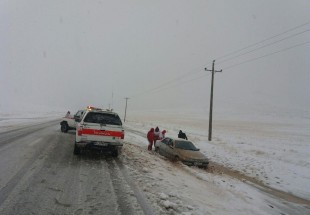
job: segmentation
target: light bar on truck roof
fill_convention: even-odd
[[[87,106],[87,109],[90,110],[103,110],[101,108],[97,108],[92,106]]]

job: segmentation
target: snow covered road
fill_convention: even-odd
[[[273,188],[268,192],[268,187],[263,187],[248,178],[244,182],[241,177],[245,176],[235,172],[223,165],[214,162],[208,171],[193,167],[188,167],[180,163],[174,163],[155,153],[147,150],[147,143],[145,137],[146,126],[140,127],[135,123],[126,124],[125,142],[122,154],[116,159],[109,156],[87,153],[77,157],[73,155],[74,130],[66,134],[60,132],[59,122],[56,120],[0,133],[0,214],[72,214],[76,215],[83,214],[128,214],[193,215],[218,214],[222,215],[237,214],[241,215],[254,214],[288,215],[292,214],[309,214],[310,210],[309,201],[301,198],[289,199],[273,193]],[[287,194],[289,198],[289,193],[281,192]]]
[[[0,134],[0,166],[1,170],[0,181],[0,214],[6,215],[15,214],[131,214],[144,214],[142,209],[120,168],[122,162],[103,155],[87,154],[79,157],[73,156],[74,131],[66,134],[60,132],[57,120],[57,125],[49,123],[40,129],[36,126]]]

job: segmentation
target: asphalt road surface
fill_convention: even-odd
[[[107,155],[98,155],[90,152],[80,156],[73,156],[74,131],[65,134],[60,132],[59,121],[55,121],[47,123],[21,128],[0,134],[0,215],[23,214],[27,215],[34,214],[77,214],[129,214],[153,214],[152,210],[147,204],[143,195],[130,183],[130,179],[126,173],[120,160]]]

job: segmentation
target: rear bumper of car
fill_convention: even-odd
[[[98,149],[115,149],[117,147],[122,147],[123,145],[123,143],[121,142],[108,142],[92,141],[83,141],[81,142],[76,142],[75,144],[80,148]]]

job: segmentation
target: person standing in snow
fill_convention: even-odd
[[[160,136],[160,132],[161,134],[159,127],[158,129],[158,125],[155,129],[154,134],[154,147],[157,140],[159,140]]]
[[[70,111],[68,111],[65,116],[66,118],[70,116]]]
[[[161,140],[165,138],[165,136],[166,130],[164,130],[161,132],[160,133],[159,139]]]
[[[152,148],[154,140],[154,128],[152,128],[148,131],[147,136],[147,138],[149,142],[148,149],[148,150],[152,150]]]
[[[181,131],[183,130],[180,130],[178,136],[178,138],[186,139],[187,141],[187,137],[185,133],[183,132]]]

